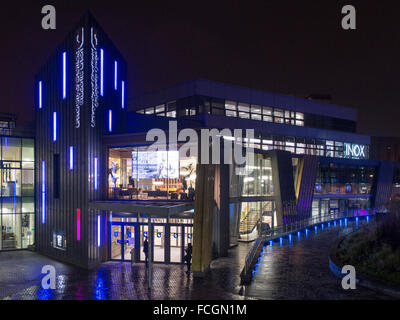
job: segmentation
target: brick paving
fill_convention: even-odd
[[[0,252],[0,299],[24,299],[28,300],[63,299],[75,300],[84,299],[141,299],[192,300],[215,299],[387,299],[389,298],[360,287],[353,291],[341,290],[340,280],[332,275],[328,266],[328,255],[330,247],[339,234],[339,228],[330,228],[315,235],[311,231],[307,240],[303,237],[299,243],[294,237],[291,247],[286,241],[282,247],[275,243],[271,252],[268,246],[253,283],[244,290],[245,295],[240,295],[240,274],[246,254],[251,244],[242,244],[230,250],[228,257],[218,259],[212,262],[211,271],[206,278],[200,279],[186,276],[184,265],[171,265],[153,264],[153,287],[150,291],[147,287],[147,271],[143,263],[132,266],[128,263],[108,262],[93,270],[87,271],[59,262],[29,251],[7,252]],[[43,290],[40,285],[42,276],[41,271],[42,265],[54,265],[57,272],[57,285],[55,290]]]

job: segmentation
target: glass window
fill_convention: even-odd
[[[27,162],[33,162],[34,160],[34,140],[32,139],[22,139],[22,161]]]
[[[1,224],[2,231],[2,249],[6,250],[21,249],[21,214],[2,214],[2,226]]]
[[[165,105],[163,104],[161,105],[159,105],[155,107],[155,113],[157,114],[166,112],[165,111]]]
[[[22,196],[30,196],[28,197],[34,196],[34,170],[22,170]]]
[[[272,115],[272,108],[270,107],[263,107],[263,115],[273,116]]]
[[[262,112],[261,106],[257,105],[251,105],[251,111],[252,113],[261,114]]]
[[[22,161],[21,160],[21,139],[19,138],[7,137],[3,137],[2,140],[2,160]]]
[[[226,116],[233,117],[237,117],[237,112],[235,111],[230,110],[226,110]]]
[[[232,101],[226,101],[225,104],[225,109],[228,110],[232,110],[236,111],[236,102]]]
[[[241,111],[246,112],[250,112],[250,109],[249,104],[241,103],[239,103],[238,106],[238,110]]]
[[[145,110],[145,114],[154,114],[154,107],[149,107],[151,108],[146,108]]]
[[[22,248],[27,248],[29,245],[33,245],[34,241],[34,214],[23,214],[22,216],[21,214],[22,244]]]

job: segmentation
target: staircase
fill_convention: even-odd
[[[239,233],[242,234],[246,234],[252,232],[259,219],[257,212],[249,212],[243,220],[241,220],[239,228]]]

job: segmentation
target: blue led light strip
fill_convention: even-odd
[[[39,93],[39,109],[42,109],[42,81],[39,81],[39,89],[38,87]]]
[[[118,62],[116,61],[114,61],[114,89],[117,90],[118,86]]]
[[[69,169],[72,170],[74,169],[74,148],[75,147],[71,146],[69,148]]]
[[[123,110],[125,106],[125,83],[126,82],[122,81],[121,99],[121,106]]]
[[[108,123],[109,127],[109,132],[112,132],[112,110],[109,110],[108,114],[109,112],[109,125]]]
[[[63,99],[67,98],[66,97],[66,52],[63,52],[62,60],[63,68],[63,76],[62,80],[63,90]]]
[[[94,159],[94,189],[97,190],[98,188],[98,159],[96,156]]]
[[[102,49],[100,49],[100,95],[103,96],[104,94],[104,50]]]
[[[57,112],[53,112],[53,141],[55,142],[57,139]]]

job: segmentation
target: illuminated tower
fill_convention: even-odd
[[[36,247],[40,253],[87,268],[91,268],[103,260],[105,247],[106,217],[101,213],[90,209],[90,202],[101,199],[105,196],[107,173],[105,155],[102,151],[102,136],[124,130],[126,106],[126,64],[125,60],[89,12],[82,17],[80,21],[51,56],[35,77],[36,139],[36,159],[37,163],[36,184]]]

